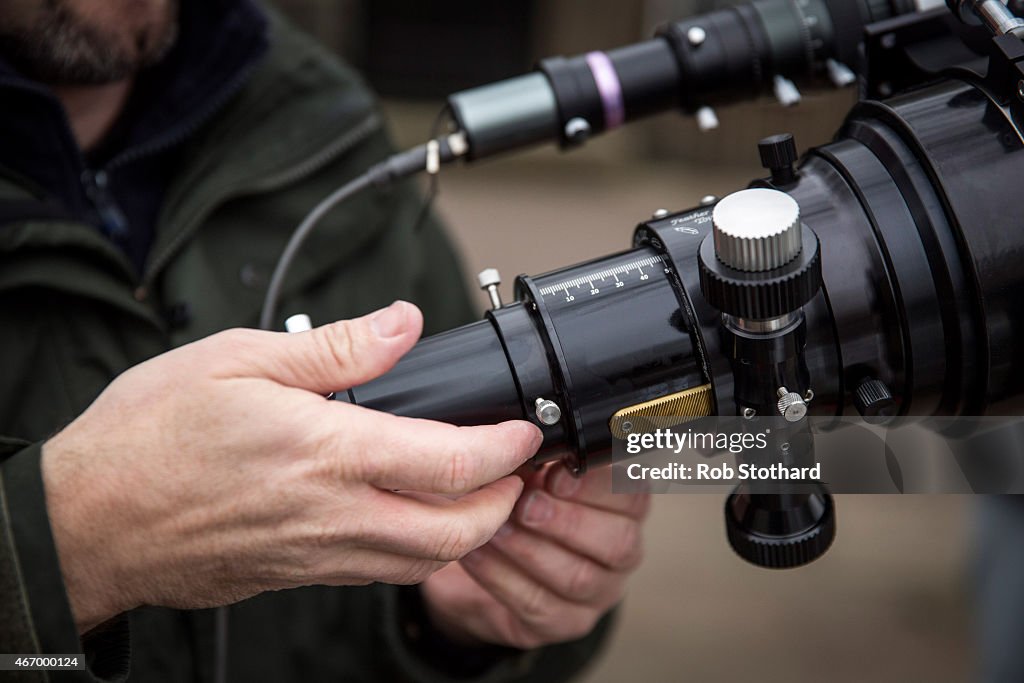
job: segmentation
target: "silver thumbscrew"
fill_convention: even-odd
[[[501,282],[499,271],[493,268],[489,268],[482,271],[478,274],[478,281],[480,288],[486,291],[489,297],[492,309],[499,309],[503,306],[498,286]]]

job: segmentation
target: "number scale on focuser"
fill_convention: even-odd
[[[600,296],[601,294],[624,289],[635,282],[647,282],[653,272],[668,274],[672,271],[661,256],[656,255],[638,259],[609,268],[585,274],[570,280],[562,281],[542,287],[539,291],[545,300],[561,298],[565,303],[571,303],[582,297]]]

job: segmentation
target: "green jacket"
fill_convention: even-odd
[[[0,226],[0,548],[0,653],[88,653],[90,672],[73,674],[18,673],[21,680],[123,678],[130,653],[132,681],[211,680],[214,644],[212,610],[187,612],[145,607],[81,643],[73,627],[47,519],[39,467],[40,443],[82,412],[119,372],[167,350],[228,327],[255,326],[269,274],[291,230],[320,198],[392,151],[374,101],[353,73],[277,18],[271,21],[270,52],[237,95],[185,145],[182,165],[165,195],[148,264],[140,278],[123,253],[92,226],[52,219],[16,220]],[[416,605],[415,590],[377,584],[366,588],[314,587],[261,595],[230,608],[230,680],[446,681],[456,669],[430,653],[461,657],[456,649],[438,649]],[[329,215],[304,247],[285,289],[280,317],[305,311],[318,323],[359,315],[403,297],[424,308],[428,333],[465,323],[473,316],[453,250],[436,221],[412,230],[421,202],[409,184],[390,190],[370,190]],[[498,649],[470,655],[484,661],[471,680],[562,680],[578,670],[593,654],[606,624],[587,639],[528,653]],[[11,179],[0,181],[0,203],[31,200],[31,189]],[[184,306],[189,315],[169,321],[167,312]]]

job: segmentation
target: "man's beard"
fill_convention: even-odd
[[[120,81],[161,60],[175,43],[178,30],[178,0],[169,1],[163,16],[137,28],[130,29],[123,26],[100,27],[82,20],[74,11],[67,0],[44,0],[44,5],[26,26],[7,26],[0,18],[0,55],[7,59],[26,76],[52,85],[98,85]]]

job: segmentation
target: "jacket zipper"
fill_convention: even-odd
[[[273,191],[294,183],[313,174],[367,139],[381,128],[381,119],[378,113],[372,112],[353,127],[313,154],[295,165],[250,184],[231,187],[220,193],[197,210],[166,248],[151,259],[135,293],[135,298],[140,301],[146,299],[156,277],[181,247],[195,232],[210,212],[225,201],[250,193]]]
[[[207,101],[198,116],[193,117],[184,125],[150,141],[127,150],[116,156],[100,169],[90,169],[82,153],[76,148],[79,165],[83,170],[80,180],[86,196],[96,211],[101,222],[100,227],[108,237],[119,241],[126,238],[129,228],[125,215],[114,199],[109,188],[109,173],[132,162],[181,144],[215,116],[230,99],[239,92],[261,63],[258,59],[242,69],[218,92],[217,96]],[[8,83],[7,79],[0,79],[0,85],[7,85],[34,93],[48,99],[53,99],[53,95],[44,88],[32,84],[18,83]],[[70,122],[61,108],[61,115],[68,137],[73,139]]]
[[[127,236],[127,221],[123,213],[111,195],[108,187],[109,177],[103,170],[90,169],[77,143],[72,146],[78,164],[78,168],[82,169],[79,180],[87,199],[92,205],[100,220],[100,228],[107,237],[119,242]],[[32,93],[44,99],[55,100],[54,94],[41,86],[30,83],[12,82],[8,79],[0,79],[0,85]],[[71,124],[63,107],[59,107],[60,117],[69,140],[74,140]]]
[[[85,170],[80,177],[86,195],[98,214],[100,221],[100,228],[107,237],[118,244],[123,244],[128,235],[127,219],[109,191],[109,178],[106,172],[102,170],[97,171]]]
[[[224,86],[218,91],[217,95],[206,102],[198,115],[191,118],[185,124],[147,142],[124,151],[112,159],[100,169],[90,169],[85,163],[84,156],[79,156],[84,170],[80,178],[86,195],[97,212],[100,220],[100,227],[107,237],[122,245],[127,238],[130,227],[124,214],[109,190],[109,173],[130,163],[174,147],[184,142],[217,114],[231,97],[240,91],[257,67],[258,62],[253,62],[240,71]]]

